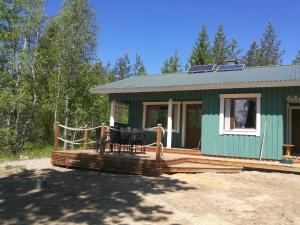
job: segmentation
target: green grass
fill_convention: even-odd
[[[0,162],[8,161],[12,161],[26,159],[43,158],[50,157],[52,152],[53,148],[52,146],[48,146],[44,147],[35,147],[27,148],[19,152],[15,155],[11,154],[13,153],[9,151],[0,151]]]

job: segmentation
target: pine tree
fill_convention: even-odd
[[[214,44],[212,49],[213,57],[213,63],[218,64],[223,64],[226,62],[228,55],[228,44],[222,25],[219,25],[217,29],[217,32],[214,39]]]
[[[189,64],[192,65],[203,65],[208,64],[212,62],[212,56],[211,47],[209,41],[209,39],[205,25],[203,25],[200,32],[197,40],[193,48],[192,53],[189,60]]]
[[[242,60],[242,61],[245,65],[250,67],[251,66],[255,66],[259,65],[259,63],[260,49],[255,40],[254,40],[250,46],[250,48],[245,55]]]
[[[239,61],[239,56],[242,50],[240,49],[239,49],[237,41],[234,37],[231,42],[228,44],[228,48],[227,59],[235,60]]]
[[[299,64],[300,62],[300,49],[297,53],[297,54],[294,60],[293,59],[293,64]]]
[[[281,42],[281,41],[277,39],[277,36],[274,28],[270,21],[269,22],[263,34],[263,38],[261,40],[260,47],[261,45],[261,50],[259,60],[259,64],[263,66],[264,65],[273,65],[280,64],[282,61],[282,56],[284,52],[280,50]]]
[[[140,55],[137,53],[136,52],[135,59],[135,64],[133,66],[133,75],[146,75],[147,73],[147,71],[146,70],[143,62]]]
[[[173,73],[180,72],[181,70],[180,60],[178,54],[176,50],[174,54],[174,55],[170,57],[165,60],[161,69],[161,73],[165,73],[165,74],[169,73]]]
[[[116,63],[114,69],[113,67],[113,72],[116,80],[121,80],[127,78],[131,75],[131,66],[130,61],[127,53],[123,57],[119,57]]]

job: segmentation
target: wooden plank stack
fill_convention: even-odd
[[[101,171],[121,173],[138,175],[153,176],[160,176],[162,173],[162,165],[154,160],[151,160],[118,156],[103,155],[97,154],[78,153],[63,151],[53,151],[51,158],[51,161],[53,165],[65,167],[87,169]]]

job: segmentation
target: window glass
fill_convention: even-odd
[[[256,128],[256,99],[235,99],[234,102],[234,128]]]
[[[127,104],[121,103],[116,102],[115,107],[115,121],[118,122],[124,123],[126,124],[128,123],[129,107]]]
[[[256,127],[256,99],[225,99],[224,104],[224,129],[228,130],[233,129],[255,129]]]
[[[147,128],[156,127],[158,123],[159,124],[163,124],[161,125],[165,128],[167,127],[168,109],[168,105],[147,105],[146,108],[146,122],[145,127]],[[177,105],[173,105],[172,125],[173,130],[174,129],[177,129],[177,121],[178,105],[176,104]]]

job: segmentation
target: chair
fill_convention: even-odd
[[[120,139],[120,145],[124,147],[125,148],[127,147],[128,152],[129,151],[131,150],[130,139],[132,131],[130,127],[120,127],[121,138]]]
[[[120,151],[121,145],[120,147],[121,141],[121,133],[117,126],[111,126],[110,133],[110,151],[113,152],[114,150],[114,148],[117,144],[118,148],[119,153]]]
[[[140,146],[141,148],[141,152],[145,153],[145,149],[144,145],[145,139],[145,131],[141,129],[134,128],[132,134],[131,139],[130,141],[132,146],[136,146],[134,148],[136,153],[137,146]]]

